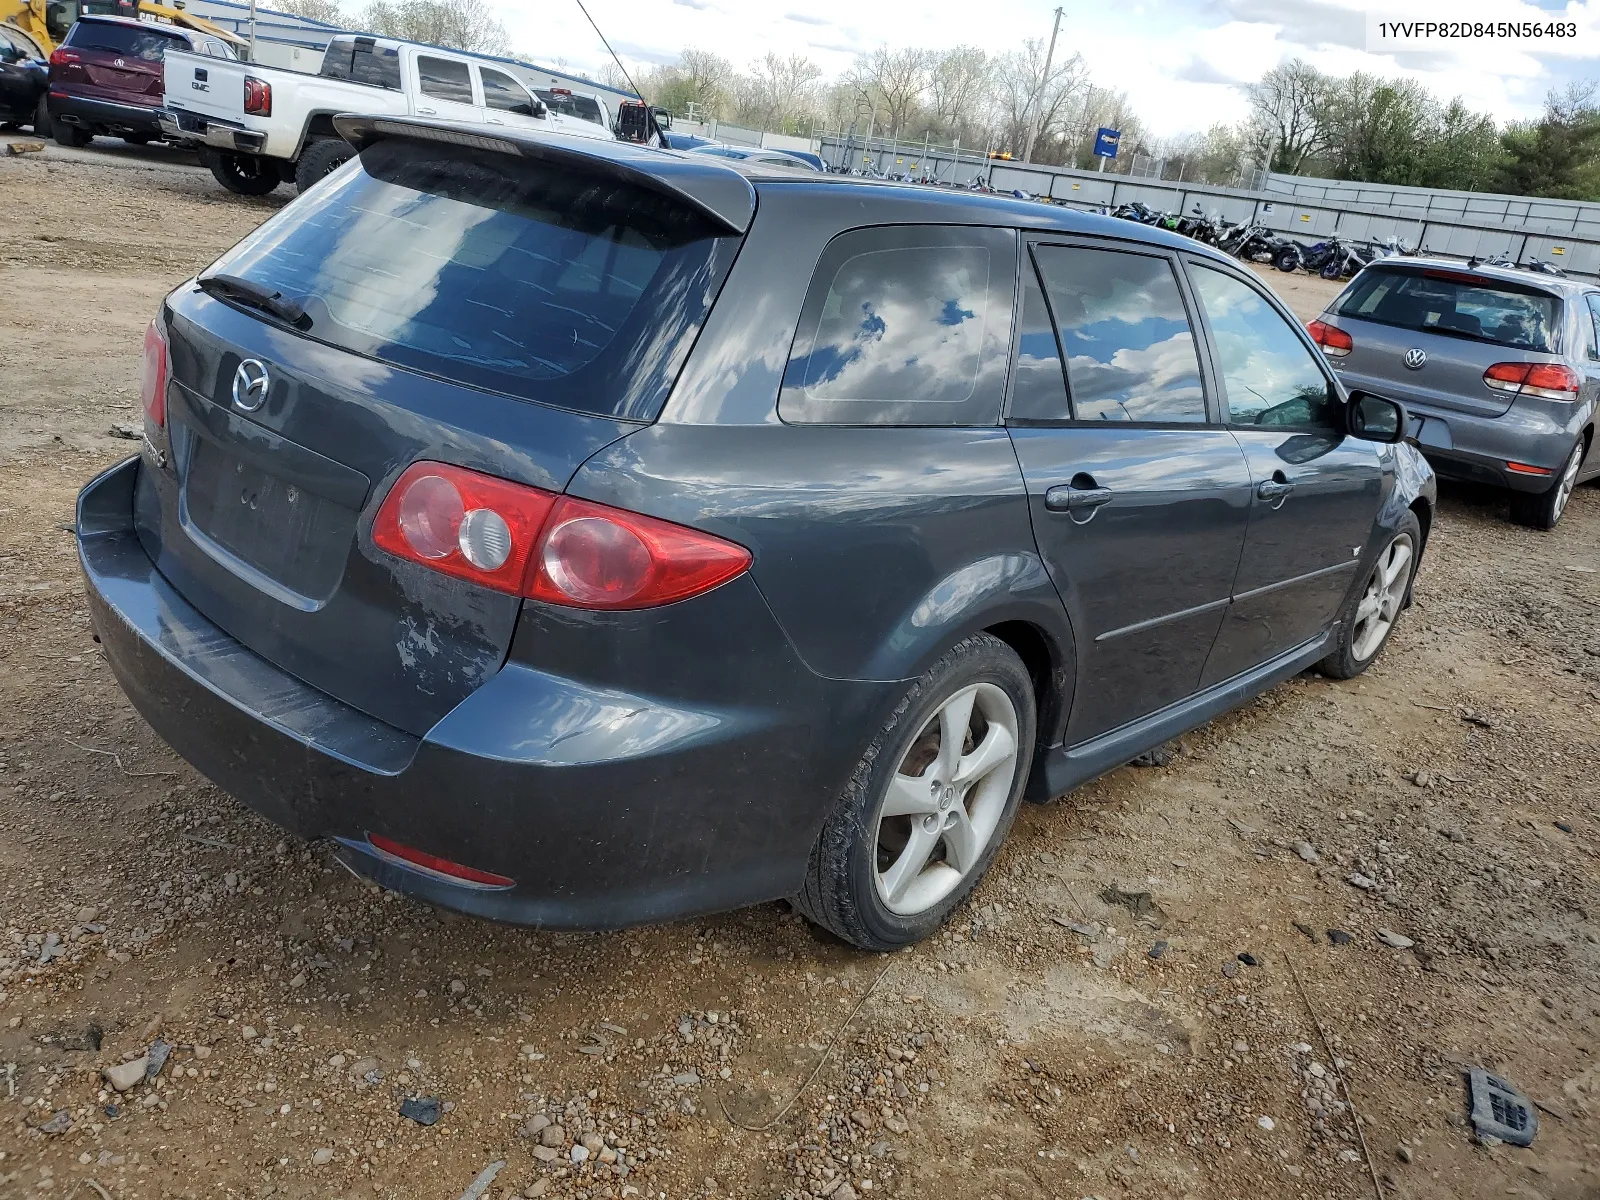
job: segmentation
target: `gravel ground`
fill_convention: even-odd
[[[995,869],[945,935],[897,956],[866,956],[819,936],[781,904],[674,926],[592,936],[542,934],[459,918],[380,891],[241,808],[168,752],[125,702],[92,643],[68,525],[75,490],[132,448],[108,430],[137,418],[137,360],[143,326],[160,297],[285,201],[240,201],[195,171],[48,151],[0,167],[0,198],[17,219],[0,233],[0,727],[0,1196],[132,1200],[178,1197],[456,1198],[492,1163],[491,1200],[514,1197],[1179,1197],[1338,1198],[1415,1197],[1600,1197],[1600,817],[1595,780],[1600,689],[1600,489],[1582,488],[1560,529],[1544,536],[1507,525],[1503,497],[1447,486],[1412,610],[1374,670],[1346,684],[1304,675],[1184,739],[1164,765],[1123,769],[1051,806],[1026,808]],[[1532,1149],[1475,1144],[1466,1128],[1461,1066],[1475,1062],[1511,1078],[1544,1106]],[[1265,272],[1303,316],[1320,311],[1332,288]]]

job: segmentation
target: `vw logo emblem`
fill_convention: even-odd
[[[1409,370],[1420,370],[1427,362],[1427,354],[1422,348],[1412,348],[1404,354],[1403,363]]]
[[[267,369],[259,360],[247,359],[240,363],[234,375],[232,387],[233,404],[242,411],[252,412],[260,408],[266,399],[270,385],[270,377]]]

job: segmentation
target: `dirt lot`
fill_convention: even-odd
[[[1345,685],[1305,675],[1185,740],[1168,766],[1124,769],[1052,806],[1026,808],[996,868],[947,935],[898,956],[868,957],[818,937],[783,905],[622,935],[554,936],[458,919],[372,888],[223,796],[166,750],[125,702],[91,641],[68,522],[78,486],[132,448],[106,431],[136,418],[141,329],[160,298],[284,201],[240,201],[194,170],[46,154],[0,165],[0,378],[0,1137],[0,1197],[144,1200],[166,1197],[456,1198],[488,1163],[505,1162],[489,1193],[500,1197],[1193,1197],[1541,1197],[1600,1197],[1600,817],[1596,715],[1600,708],[1600,489],[1582,488],[1560,529],[1546,536],[1511,527],[1495,494],[1447,488],[1411,611],[1373,671]],[[1532,1149],[1476,1145],[1465,1128],[1462,1064],[1504,1073],[1545,1105]],[[112,1091],[101,1073],[155,1045],[171,1051],[155,1081]],[[1321,308],[1325,284],[1270,276],[1304,315]],[[431,1127],[398,1115],[402,1101],[438,1099]],[[1375,1186],[1338,1075],[1359,1113]],[[860,1010],[799,1100],[836,1032]],[[1416,943],[1391,949],[1380,928]]]

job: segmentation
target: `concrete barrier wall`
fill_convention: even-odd
[[[1254,219],[1286,235],[1313,241],[1334,234],[1357,241],[1380,241],[1393,236],[1428,253],[1465,259],[1504,253],[1521,262],[1539,258],[1578,276],[1600,277],[1600,205],[1528,198],[1440,192],[1271,176],[1268,190],[1259,192],[1071,169],[986,160],[976,153],[893,143],[827,136],[821,139],[821,156],[833,166],[869,167],[881,173],[932,177],[940,182],[963,185],[984,177],[996,191],[1018,191],[1089,210],[1139,201],[1158,211],[1215,213],[1232,222]]]

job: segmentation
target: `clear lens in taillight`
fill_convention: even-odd
[[[662,520],[437,463],[417,463],[402,474],[380,507],[372,533],[377,546],[398,556],[487,587],[571,607],[591,609],[637,609],[666,604],[706,592],[748,569],[751,553],[735,543]]]
[[[168,341],[159,317],[151,321],[145,333],[140,383],[141,397],[145,417],[157,429],[165,426],[166,391],[170,373]]]
[[[80,61],[80,55],[64,48],[58,48],[49,55],[49,62],[53,65],[65,65]]]
[[[1521,363],[1507,362],[1494,364],[1485,371],[1483,379],[1487,386],[1496,390],[1568,402],[1577,401],[1582,381],[1575,371],[1561,363]]]
[[[1320,321],[1313,321],[1308,324],[1307,329],[1312,338],[1323,350],[1324,354],[1330,357],[1342,357],[1349,354],[1353,347],[1353,338],[1343,330]]]

